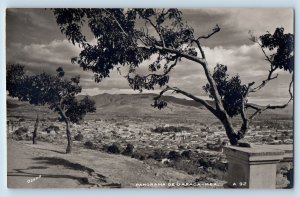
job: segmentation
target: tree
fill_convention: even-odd
[[[64,79],[64,70],[60,67],[56,70],[58,75],[54,76],[44,73],[30,76],[25,74],[24,66],[16,64],[12,64],[7,66],[7,86],[8,96],[17,98],[21,101],[26,101],[33,105],[40,106],[47,105],[53,112],[58,112],[60,121],[64,121],[66,125],[66,131],[68,143],[66,153],[71,153],[72,147],[72,137],[70,127],[70,123],[75,123],[83,119],[86,114],[92,112],[96,112],[95,102],[86,96],[81,100],[76,99],[76,95],[81,92],[82,88],[79,84],[80,80],[79,76],[72,77],[71,79]]]
[[[37,140],[36,142],[37,138],[37,133],[39,122],[39,116],[37,113],[36,123],[35,121],[33,135],[32,136],[33,144],[37,144]]]
[[[294,58],[293,54],[294,46],[294,34],[284,34],[284,28],[278,28],[273,35],[269,33],[253,40],[260,46],[270,66],[270,70],[266,79],[256,87],[254,82],[243,85],[238,75],[230,78],[226,72],[228,67],[224,65],[217,65],[212,75],[206,59],[205,52],[201,44],[202,40],[210,38],[222,29],[217,25],[206,35],[195,35],[194,29],[185,22],[182,17],[182,12],[176,9],[52,9],[62,33],[74,44],[78,44],[82,49],[78,57],[74,57],[71,61],[80,65],[85,70],[91,70],[94,74],[95,81],[99,82],[110,75],[110,71],[121,66],[129,66],[126,77],[130,86],[135,90],[143,91],[143,89],[152,90],[158,86],[163,88],[159,95],[155,97],[153,106],[160,110],[168,105],[163,99],[163,94],[170,91],[184,95],[202,105],[220,120],[232,145],[236,145],[244,136],[248,129],[251,121],[256,115],[266,110],[286,107],[293,97],[291,89],[293,76],[289,88],[291,99],[285,104],[276,106],[275,105],[259,106],[248,103],[247,99],[249,95],[262,89],[268,82],[277,78],[273,72],[282,69],[293,73]],[[202,67],[207,80],[207,84],[203,88],[214,101],[214,105],[179,88],[167,86],[170,72],[179,64],[183,58],[198,64]],[[96,40],[96,45],[89,42],[81,29],[86,23]],[[154,58],[153,62],[149,63],[149,73],[145,75],[138,74],[137,70],[140,65]],[[235,131],[232,125],[232,118],[239,115],[243,121],[240,130]],[[251,108],[256,111],[248,118],[245,111]],[[267,56],[266,49],[274,53]]]

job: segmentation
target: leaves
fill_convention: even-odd
[[[271,51],[275,51],[271,56],[272,66],[276,69],[283,69],[292,73],[294,69],[294,35],[289,33],[288,34],[284,34],[284,28],[276,28],[275,33],[274,31],[273,35],[269,33],[263,35],[259,37],[260,40],[263,48],[267,48]]]
[[[59,108],[64,109],[67,116],[71,122],[77,122],[83,118],[87,113],[91,112],[95,112],[95,103],[87,97],[79,101],[77,100],[76,95],[81,92],[81,86],[79,85],[80,77],[78,76],[73,77],[69,80],[63,78],[64,72],[62,68],[60,67],[56,70],[58,74],[54,76],[44,73],[39,74],[30,76],[25,75],[24,66],[18,65],[9,65],[7,69],[7,87],[8,95],[17,98],[21,101],[27,101],[33,105],[48,105],[50,109],[54,111],[59,112],[61,116],[61,120],[64,120],[64,118],[60,112]]]
[[[247,90],[247,86],[242,84],[241,83],[240,77],[237,75],[229,79],[229,75],[227,73],[227,66],[220,64],[219,64],[214,68],[213,79],[214,79],[216,83],[217,89],[221,97],[222,102],[225,109],[228,115],[231,117],[238,115],[242,109],[242,105],[243,99],[245,96]],[[212,92],[213,91],[210,85],[210,84],[207,83],[203,88],[204,89],[206,93],[208,93],[211,98],[214,98]]]
[[[149,68],[152,72],[156,72],[166,65],[163,63],[171,54],[164,50],[157,50],[154,46],[162,46],[169,47],[174,49],[181,50],[190,43],[193,37],[194,30],[182,22],[181,13],[178,9],[85,9],[53,9],[56,21],[62,32],[73,44],[79,44],[82,48],[78,57],[72,58],[71,62],[79,64],[83,69],[93,71],[95,82],[100,82],[105,78],[109,77],[111,70],[122,65],[128,65],[133,68],[137,68],[143,63],[151,58],[152,55],[159,54],[162,58],[158,61],[149,64]],[[86,40],[82,30],[83,26],[88,27],[90,31],[96,40],[96,44],[92,44]],[[196,57],[197,55],[196,51],[192,49],[185,52]],[[130,69],[128,74],[135,70]],[[164,80],[159,80],[162,85]],[[128,80],[129,82],[134,82],[134,80]],[[131,87],[136,87],[132,83]]]

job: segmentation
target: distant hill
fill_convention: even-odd
[[[95,101],[98,114],[107,114],[114,113],[126,115],[130,115],[149,114],[154,115],[159,114],[163,115],[170,114],[178,115],[201,114],[205,115],[210,114],[204,106],[194,101],[176,97],[170,96],[165,96],[162,98],[168,102],[167,108],[160,110],[151,106],[153,103],[153,98],[158,95],[154,94],[101,94],[93,96],[88,96]],[[21,113],[30,113],[34,112],[33,108],[34,109],[38,110],[38,108],[32,106],[27,103],[8,99],[7,104],[8,112]],[[277,116],[284,116],[285,120],[287,118],[292,119],[292,114],[293,106],[291,103],[286,109],[269,110],[263,113],[266,117],[268,115]],[[39,108],[40,112],[46,113],[51,110],[44,106]],[[85,96],[81,95],[77,97],[80,99]],[[209,102],[213,105],[213,101],[206,101]]]
[[[152,107],[154,97],[158,95],[155,94],[101,94],[93,96],[88,96],[96,102],[97,111],[100,112],[135,113],[143,113],[141,114],[155,113],[159,112],[164,114],[186,112],[205,110],[205,108],[200,104],[192,100],[183,99],[170,96],[165,96],[162,98],[168,102],[168,107],[162,110],[157,109]],[[85,96],[78,96],[79,98],[83,98]]]

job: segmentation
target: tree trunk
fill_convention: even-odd
[[[37,114],[36,122],[35,122],[33,134],[32,141],[33,139],[33,144],[37,144],[36,137],[37,139],[37,131],[39,123],[39,115]]]
[[[70,128],[70,122],[64,111],[60,105],[56,105],[62,117],[66,124],[66,131],[67,137],[67,141],[68,145],[67,143],[66,154],[73,152],[72,151],[72,138]]]
[[[72,138],[70,130],[70,124],[69,120],[64,121],[66,122],[66,128],[67,140],[68,142],[66,152],[67,154],[72,152]]]
[[[219,118],[223,125],[225,129],[226,133],[227,136],[229,140],[231,145],[236,145],[238,144],[238,140],[239,140],[238,136],[234,130],[234,129],[229,118],[228,118],[227,114],[223,113],[222,114]]]

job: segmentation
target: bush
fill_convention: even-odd
[[[132,144],[128,143],[125,149],[122,153],[124,155],[132,155],[133,153],[134,146]]]
[[[142,161],[146,159],[144,155],[143,155],[139,152],[134,152],[131,157],[137,159],[138,159]]]
[[[205,158],[200,158],[198,161],[199,165],[205,167],[205,168],[210,167],[210,163],[209,159]]]
[[[84,147],[88,149],[96,149],[96,147],[91,141],[87,141],[84,143]]]
[[[74,140],[78,141],[82,141],[83,139],[83,135],[80,133],[78,133],[78,134],[74,136]]]
[[[111,144],[113,145],[108,146],[107,151],[109,153],[116,154],[120,154],[121,152],[121,146],[119,144],[115,143]]]
[[[192,151],[190,150],[186,150],[182,152],[181,155],[182,157],[186,159],[190,159],[191,157],[191,155]]]
[[[132,155],[131,157],[136,159],[143,160],[148,159],[153,157],[152,155],[153,153],[147,150],[137,150],[139,151],[135,151]]]
[[[160,161],[161,160],[167,156],[167,154],[164,150],[160,149],[155,149],[148,157],[148,158],[152,158],[152,159]]]
[[[177,161],[181,159],[181,156],[178,152],[174,151],[170,151],[167,158],[174,161]]]
[[[50,125],[50,126],[44,129],[47,133],[51,133],[49,132],[53,130],[56,132],[60,130],[60,128],[59,127],[54,125]]]
[[[26,127],[22,127],[18,128],[18,129],[14,131],[14,134],[18,136],[21,136],[28,132],[28,128]]]

